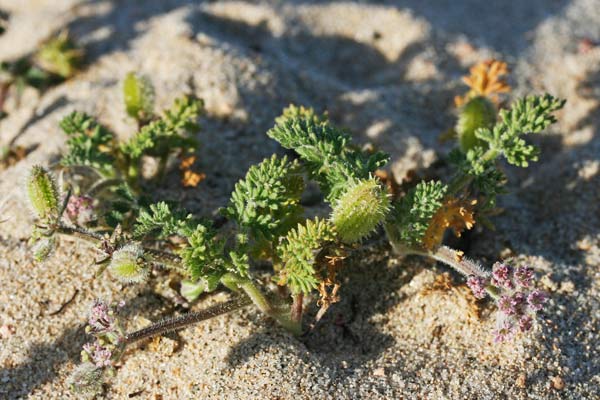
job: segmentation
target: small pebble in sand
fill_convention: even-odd
[[[557,390],[561,390],[565,387],[565,383],[563,379],[559,376],[556,376],[551,378],[551,384],[553,388]]]
[[[5,325],[0,326],[0,337],[3,338],[8,338],[12,336],[12,335],[16,333],[16,329],[13,325],[7,324],[3,324]]]
[[[385,377],[385,370],[382,366],[381,368],[378,368],[373,371],[373,375],[379,377]]]
[[[525,373],[521,373],[516,379],[515,381],[515,385],[519,388],[523,389],[526,388],[526,375]]]

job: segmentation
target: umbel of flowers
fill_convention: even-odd
[[[498,308],[496,326],[494,336],[495,342],[504,341],[511,338],[519,331],[524,332],[529,331],[532,327],[534,315],[542,309],[548,298],[545,292],[533,288],[534,270],[527,266],[519,266],[515,268],[507,264],[501,263],[495,263],[491,274],[470,275],[467,280],[467,284],[471,289],[475,297],[484,298],[488,293],[496,300]]]

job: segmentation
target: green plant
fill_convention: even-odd
[[[476,297],[492,296],[498,303],[500,313],[497,339],[506,339],[518,330],[527,331],[546,297],[533,288],[533,270],[496,264],[490,272],[442,243],[445,231],[450,228],[458,235],[488,215],[506,180],[498,168],[500,157],[522,168],[537,157],[536,148],[522,140],[524,134],[540,131],[555,120],[551,113],[565,103],[545,94],[517,100],[510,109],[500,111],[498,120],[492,125],[475,129],[476,143],[451,153],[456,172],[448,184],[437,181],[419,183],[400,198],[392,199],[374,173],[386,163],[388,156],[380,152],[366,153],[353,146],[348,134],[311,109],[289,106],[267,134],[286,148],[296,151],[299,161],[290,161],[285,157],[273,156],[250,168],[244,178],[236,184],[229,202],[219,212],[233,223],[217,229],[209,220],[198,219],[162,201],[140,209],[113,229],[108,223],[98,223],[94,232],[76,223],[66,223],[60,207],[61,197],[49,171],[36,167],[28,182],[31,203],[38,212],[40,230],[35,240],[51,240],[57,235],[77,235],[91,242],[104,255],[98,262],[100,274],[106,268],[118,279],[128,282],[139,282],[148,278],[150,269],[162,267],[181,275],[181,294],[190,301],[222,285],[236,295],[232,300],[210,309],[163,321],[137,332],[125,333],[105,306],[101,306],[103,319],[109,322],[98,328],[98,310],[93,312],[89,322],[97,335],[112,335],[86,351],[85,363],[73,382],[75,386],[95,385],[99,371],[108,368],[122,355],[124,347],[135,341],[182,327],[250,304],[294,334],[301,334],[305,300],[318,291],[321,307],[317,319],[338,299],[339,283],[334,275],[344,258],[363,245],[366,237],[384,229],[394,251],[400,255],[421,255],[441,261],[465,276]],[[131,169],[143,154],[159,157],[172,151],[185,149],[190,142],[178,132],[189,130],[198,110],[198,104],[184,98],[161,119],[149,122],[129,141],[117,145],[99,126],[80,116],[73,115],[67,120],[68,132],[77,132],[71,138],[67,160],[78,159],[77,164],[92,168],[104,179],[124,178],[123,182],[136,186]],[[317,182],[331,210],[329,216],[306,219],[300,200],[307,177]],[[272,264],[271,277],[282,289],[272,292],[256,275],[252,266],[259,262]],[[98,188],[85,192],[97,202]],[[142,204],[131,189],[132,202]],[[105,162],[108,155],[116,162]]]
[[[11,88],[15,87],[18,102],[24,89],[28,86],[43,91],[50,87],[74,76],[82,65],[83,59],[83,53],[69,36],[66,31],[62,31],[41,44],[35,51],[12,61],[3,61],[0,65],[0,116],[5,117],[4,104]]]

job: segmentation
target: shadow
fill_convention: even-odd
[[[52,342],[44,342],[32,345],[27,351],[27,360],[13,368],[0,369],[0,378],[3,382],[0,388],[0,397],[7,399],[24,398],[41,386],[57,377],[60,366],[68,362],[78,362],[83,344],[87,342],[88,338],[84,330],[84,325],[70,327],[63,331],[61,335]]]
[[[65,106],[69,103],[68,97],[62,95],[57,98],[50,104],[44,108],[40,110],[36,107],[33,114],[23,125],[19,130],[8,143],[9,146],[13,146],[16,142],[29,128],[49,115],[55,111]]]
[[[518,2],[507,0],[489,2],[476,0],[464,0],[459,2],[450,0],[424,1],[420,0],[394,0],[380,1],[374,0],[366,3],[391,7],[401,10],[407,10],[416,16],[424,18],[439,33],[450,39],[462,36],[466,37],[470,43],[480,46],[486,46],[497,52],[502,52],[507,56],[516,57],[526,49],[530,41],[529,33],[545,20],[559,13],[571,2],[567,0],[535,0]],[[321,5],[325,3],[335,3],[340,1],[299,0],[294,3],[308,5]],[[364,3],[359,0],[355,3]],[[510,31],[510,35],[505,34]]]
[[[395,343],[393,336],[381,332],[375,323],[371,321],[373,316],[386,313],[390,308],[395,307],[407,299],[398,293],[398,289],[409,282],[422,267],[418,262],[388,267],[387,263],[389,250],[387,244],[376,250],[362,250],[350,258],[338,275],[341,286],[339,303],[333,304],[315,328],[299,338],[293,340],[297,355],[306,362],[316,362],[330,372],[337,374],[351,374],[353,370],[378,357]],[[232,347],[227,356],[226,361],[231,368],[247,363],[250,358],[259,353],[271,351],[270,346],[279,346],[280,341],[273,338],[286,334],[272,321],[268,321],[276,329],[262,329]],[[304,313],[304,328],[313,320],[318,310],[314,303]],[[343,370],[339,369],[340,362],[347,363]],[[340,375],[334,379],[344,379]]]

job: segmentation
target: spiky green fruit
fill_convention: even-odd
[[[335,206],[331,218],[339,238],[346,243],[351,243],[359,241],[369,235],[386,217],[390,208],[390,201],[388,195],[384,189],[375,178],[369,178],[351,183],[346,192],[340,197]]]
[[[26,189],[29,202],[33,210],[39,219],[47,222],[56,221],[59,217],[59,211],[60,197],[56,181],[49,171],[42,167],[37,165],[32,167],[26,183]]]
[[[484,146],[486,143],[475,136],[475,131],[479,128],[488,128],[493,126],[496,121],[496,109],[493,103],[489,99],[479,96],[471,99],[459,110],[459,117],[455,129],[458,135],[459,144],[462,151],[465,152],[476,146]]]
[[[45,261],[50,255],[54,250],[56,246],[56,240],[54,236],[49,237],[45,237],[38,240],[35,244],[33,248],[33,256],[35,261],[40,262]]]
[[[114,252],[110,261],[109,268],[112,274],[122,281],[131,283],[144,281],[148,276],[149,270],[144,259],[144,252],[142,246],[136,243],[126,245]]]
[[[139,120],[146,120],[152,116],[154,107],[154,88],[149,79],[138,75],[133,72],[129,72],[126,76],[123,82],[123,92],[125,105],[127,114],[132,117]]]

